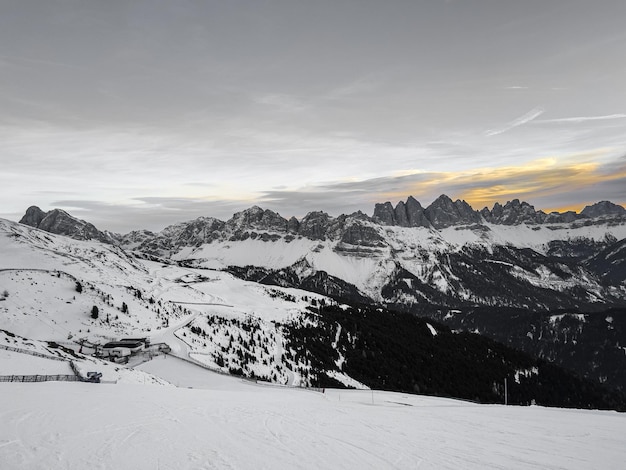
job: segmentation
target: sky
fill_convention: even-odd
[[[0,217],[18,221],[28,207],[61,208],[102,228],[124,233],[139,228],[158,230],[170,224],[208,215],[226,220],[234,213],[256,204],[284,215],[300,217],[315,209],[335,215],[361,210],[371,215],[376,202],[405,200],[411,194],[425,206],[443,194],[465,200],[477,209],[517,198],[544,210],[578,210],[601,199],[626,204],[626,3],[622,0],[438,0],[386,1],[350,0],[286,1],[138,0],[2,0],[0,10]]]

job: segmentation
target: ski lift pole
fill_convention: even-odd
[[[505,406],[508,405],[508,390],[507,383],[507,379],[505,376],[504,381],[504,402]]]

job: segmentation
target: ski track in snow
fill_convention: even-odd
[[[254,386],[229,377],[220,376],[189,365],[187,381],[181,376],[181,387],[201,375],[206,381],[201,389],[133,385],[99,385],[74,383],[0,384],[0,419],[0,459],[3,468],[20,469],[148,468],[187,469],[229,468],[234,469],[270,468],[301,469],[327,468],[340,469],[559,469],[622,469],[626,454],[622,441],[626,428],[626,415],[614,412],[589,411],[474,404],[455,400],[378,391],[327,390],[325,394],[285,388]],[[174,374],[181,370],[169,359],[154,360],[153,371],[165,366]]]

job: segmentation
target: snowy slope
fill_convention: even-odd
[[[100,344],[125,337],[149,337],[153,343],[167,343],[174,354],[224,372],[239,371],[244,374],[270,378],[284,384],[299,385],[305,383],[300,374],[291,370],[307,367],[283,356],[285,341],[276,324],[290,321],[298,317],[310,307],[312,302],[323,301],[330,305],[333,301],[323,296],[293,289],[267,286],[241,280],[225,272],[189,268],[131,258],[118,248],[89,241],[75,240],[5,221],[0,221],[0,264],[0,293],[7,291],[0,298],[0,317],[2,328],[14,334],[34,340],[59,342],[77,351],[82,341]],[[259,343],[253,358],[245,361],[241,354],[247,347],[247,341],[256,339]],[[17,367],[11,367],[11,374],[28,374]],[[220,328],[213,331],[207,327],[209,320]],[[254,339],[248,331],[249,325],[255,325]],[[91,312],[95,306],[98,310],[98,318],[92,318]],[[205,329],[213,333],[208,339],[204,334]],[[202,328],[203,336],[193,333]],[[10,372],[0,369],[0,375]]]
[[[158,336],[171,325],[190,320],[194,313],[215,312],[231,317],[255,316],[267,321],[285,320],[305,309],[310,304],[302,299],[304,293],[296,294],[293,302],[271,295],[271,291],[279,290],[289,293],[291,289],[269,288],[237,279],[228,273],[184,268],[131,258],[118,248],[96,242],[75,240],[47,233],[0,219],[0,292],[7,290],[8,296],[0,302],[0,315],[5,329],[29,338],[62,341],[79,338],[94,340],[111,339],[123,336]],[[94,304],[99,310],[98,319],[92,319],[90,314]],[[309,297],[318,299],[322,296],[305,293]],[[77,281],[82,287],[82,292],[77,292]]]
[[[474,294],[465,280],[459,280],[446,257],[471,250],[477,253],[490,253],[501,247],[511,247],[516,250],[532,249],[539,256],[548,255],[556,242],[568,244],[586,243],[601,244],[609,240],[620,240],[626,238],[626,223],[610,223],[585,224],[581,222],[534,225],[521,224],[512,226],[484,222],[479,225],[449,227],[440,229],[417,227],[383,226],[373,222],[359,220],[358,226],[376,234],[380,241],[363,245],[347,243],[340,238],[311,239],[301,236],[294,237],[276,233],[274,237],[263,240],[259,237],[231,239],[225,236],[192,247],[180,246],[169,251],[173,260],[192,261],[196,265],[209,268],[222,269],[232,266],[257,266],[272,270],[284,269],[304,260],[315,271],[324,271],[355,286],[372,299],[380,302],[386,300],[381,291],[399,267],[408,271],[423,283],[445,294],[452,294],[461,300],[470,298]],[[549,267],[538,273],[524,271],[515,260],[508,270],[511,274],[537,287],[561,291],[579,286],[594,292],[588,296],[603,298],[607,295],[600,292],[599,281],[585,271],[569,273],[565,276],[555,276]],[[484,255],[476,253],[471,261],[480,263]],[[348,218],[345,230],[350,230],[350,223],[358,223]],[[414,292],[413,297],[419,299],[421,294]]]
[[[444,399],[384,392],[327,390],[325,394],[237,383],[230,387],[196,389],[115,385],[45,383],[41,384],[0,384],[0,415],[4,418],[0,431],[0,459],[4,468],[37,470],[97,468],[228,469],[377,469],[386,468],[409,469],[620,469],[626,459],[622,436],[626,431],[626,416],[616,413],[474,404]]]

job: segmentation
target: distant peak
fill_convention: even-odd
[[[19,223],[33,227],[37,228],[46,215],[47,214],[37,206],[34,205],[29,207],[26,211],[24,215],[20,220]]]
[[[42,211],[38,206],[32,206],[27,209],[25,214],[20,221],[21,224],[27,225],[54,234],[67,236],[75,239],[84,240],[95,239],[105,243],[113,243],[112,236],[98,230],[94,225],[71,215],[64,210],[56,208],[46,212]]]
[[[581,211],[581,215],[591,218],[599,217],[612,216],[621,216],[626,214],[626,210],[623,206],[615,204],[609,201],[601,201],[586,207]]]
[[[517,198],[507,201],[504,205],[499,202],[495,202],[492,208],[485,207],[479,212],[475,210],[464,200],[458,199],[454,202],[447,194],[441,194],[424,210],[421,205],[413,196],[409,196],[405,202],[399,201],[394,209],[390,201],[375,204],[374,213],[372,219],[378,223],[384,225],[407,226],[419,226],[441,228],[457,225],[469,225],[485,221],[490,223],[507,225],[555,223],[569,223],[582,218],[626,217],[626,207],[607,201],[602,201],[586,207],[578,214],[570,211],[561,213],[555,212],[548,214],[540,210],[536,210],[534,206]]]

